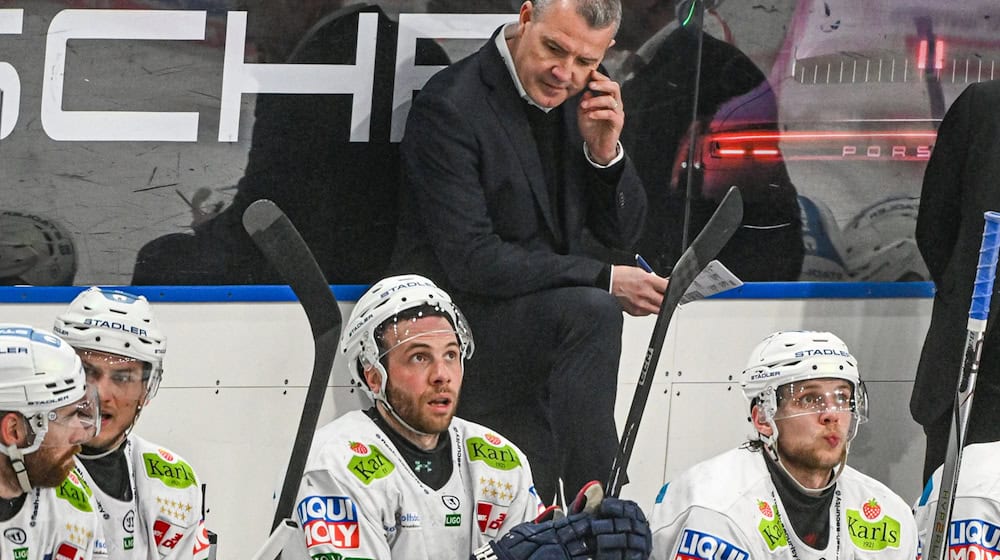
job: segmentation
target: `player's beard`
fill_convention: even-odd
[[[386,399],[400,418],[411,427],[425,434],[437,434],[445,432],[448,428],[458,405],[458,395],[449,392],[448,396],[452,399],[452,412],[445,417],[431,415],[423,411],[423,405],[421,401],[423,394],[410,397],[405,396],[394,390],[390,378],[385,390]]]
[[[67,477],[74,465],[73,457],[82,450],[80,446],[61,446],[47,447],[43,445],[35,451],[24,456],[24,461],[30,483],[34,487],[58,487]]]

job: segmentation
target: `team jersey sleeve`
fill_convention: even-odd
[[[651,530],[653,535],[653,552],[650,558],[656,560],[708,560],[716,558],[724,558],[728,560],[750,560],[753,556],[753,549],[746,533],[728,515],[696,505],[691,505],[676,507],[659,502],[654,507],[650,519]]]
[[[302,528],[303,538],[300,542],[305,549],[305,555],[294,557],[309,558],[317,560],[331,558],[362,558],[376,560],[391,560],[390,532],[383,520],[383,509],[380,505],[382,499],[373,493],[363,493],[349,480],[342,480],[330,469],[308,470],[304,475],[297,495],[294,516]]]

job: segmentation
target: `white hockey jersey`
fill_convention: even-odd
[[[762,454],[740,447],[696,465],[662,488],[650,517],[654,559],[754,560],[773,559],[789,560],[914,559],[917,551],[916,529],[909,506],[898,496],[881,483],[849,467],[845,468],[837,482],[830,514],[830,532],[827,547],[823,550],[814,549],[798,538],[792,530]]]
[[[12,519],[0,523],[0,531],[4,537],[0,541],[0,558],[22,560],[104,560],[108,558],[103,536],[91,490],[76,468],[58,488],[36,488],[28,494],[20,510]]]
[[[304,531],[304,538],[295,542],[296,558],[341,558],[387,560],[435,560],[466,557],[475,549],[518,524],[535,518],[543,507],[534,489],[527,459],[515,445],[484,427],[455,417],[444,437],[451,437],[453,471],[447,483],[437,491],[423,484],[391,441],[363,411],[351,411],[317,431],[296,500],[296,517]]]
[[[186,461],[172,452],[131,434],[123,445],[132,483],[132,501],[122,501],[104,493],[86,470],[85,464],[78,460],[78,464],[94,494],[94,499],[102,519],[110,560],[133,558],[145,560],[200,560],[208,557],[209,549],[207,534],[202,517],[202,495],[200,485],[193,469]]]
[[[967,445],[964,449],[948,537],[949,552],[945,556],[951,558],[984,559],[1000,557],[1000,471],[997,467],[997,459],[1000,452],[1000,442]],[[914,509],[922,550],[926,552],[931,536],[943,467],[939,467],[928,482]]]

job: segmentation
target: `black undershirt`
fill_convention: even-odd
[[[772,480],[789,519],[790,529],[806,544],[815,549],[824,550],[828,544],[830,532],[830,509],[836,489],[836,485],[830,487],[818,496],[810,496],[802,493],[788,477],[786,473],[775,463],[766,451],[762,451]]]
[[[365,410],[366,415],[386,434],[400,452],[412,472],[426,485],[434,490],[440,490],[447,482],[452,474],[453,468],[451,449],[451,440],[447,430],[439,435],[438,442],[435,448],[426,451],[421,449],[401,435],[379,414],[375,407]]]
[[[122,444],[113,452],[103,457],[92,459],[88,459],[79,454],[78,457],[95,483],[104,493],[118,500],[127,502],[132,500],[132,488],[125,451],[126,445]],[[83,454],[98,454],[102,452],[84,447]]]
[[[13,499],[8,499],[0,498],[0,522],[5,522],[13,518],[19,512],[25,501],[27,496],[27,492]]]

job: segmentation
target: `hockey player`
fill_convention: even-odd
[[[0,454],[0,530],[6,538],[0,539],[0,558],[29,560],[106,558],[106,551],[91,491],[74,466],[74,454],[99,430],[99,402],[93,389],[88,390],[81,362],[68,344],[48,332],[22,325],[0,324]]]
[[[348,412],[316,432],[296,501],[296,515],[305,537],[292,543],[301,558],[360,558],[380,560],[464,560],[478,547],[476,559],[523,560],[544,552],[549,559],[570,558],[568,549],[595,558],[612,558],[633,550],[633,558],[645,558],[650,546],[648,526],[636,504],[611,498],[604,500],[595,514],[578,513],[557,521],[522,525],[505,539],[498,539],[512,528],[535,518],[543,508],[533,486],[528,460],[514,444],[489,428],[454,417],[463,378],[463,360],[473,353],[474,341],[467,323],[448,295],[422,276],[408,275],[387,278],[374,284],[358,301],[342,334],[339,348],[375,406],[366,410]],[[602,544],[600,532],[615,533],[616,541]],[[613,548],[615,556],[602,555]]]
[[[130,433],[142,410],[154,396],[161,380],[166,343],[146,298],[93,287],[80,293],[56,320],[54,330],[75,348],[81,359],[89,382],[98,388],[101,404],[101,433],[86,445],[78,457],[104,520],[110,559],[133,558],[186,559],[207,557],[209,546],[202,516],[202,495],[200,485],[192,466],[173,452]]]
[[[916,528],[908,505],[884,485],[846,465],[849,446],[860,424],[867,419],[867,395],[854,358],[841,339],[828,332],[777,332],[764,339],[753,351],[742,377],[743,392],[750,403],[750,419],[758,437],[739,447],[696,465],[662,488],[651,516],[654,558],[753,560],[769,558],[793,560],[871,558],[913,560],[917,550]]]
[[[984,443],[971,444],[964,447],[960,470],[948,534],[946,558],[996,558],[1000,553],[1000,472],[995,465],[1000,452],[1000,441]],[[922,550],[926,551],[930,543],[933,529],[943,467],[935,469],[914,509]]]

